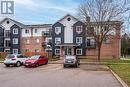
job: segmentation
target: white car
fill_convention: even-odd
[[[25,63],[25,62],[28,58],[25,56],[21,54],[8,54],[6,58],[5,59],[4,63],[6,67],[9,67],[10,65],[14,65],[18,67]]]
[[[66,57],[65,55],[63,66],[65,67],[69,66],[73,66],[78,67],[80,65],[80,61],[78,57],[77,56],[67,55]]]

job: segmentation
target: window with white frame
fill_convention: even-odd
[[[14,28],[13,30],[13,34],[18,34],[18,28]]]
[[[55,49],[55,55],[60,55],[61,50],[59,49]]]
[[[61,27],[55,27],[55,32],[56,34],[60,34],[61,32]]]
[[[13,44],[18,44],[18,38],[13,38]]]
[[[82,37],[76,37],[76,43],[82,43]]]
[[[82,55],[82,49],[76,49],[76,55]]]
[[[18,54],[18,49],[13,49],[13,54]]]
[[[60,37],[56,37],[55,40],[55,44],[60,44],[61,42],[61,38]]]
[[[76,31],[77,33],[81,33],[82,31],[82,26],[76,26]]]

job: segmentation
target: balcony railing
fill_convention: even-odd
[[[43,33],[42,31],[42,36],[50,37],[52,35],[50,31],[44,31]]]
[[[96,48],[96,43],[86,43],[86,48]]]
[[[10,38],[11,34],[10,32],[4,32],[4,37],[6,38]]]

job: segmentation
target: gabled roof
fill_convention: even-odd
[[[10,18],[5,18],[1,21],[0,22],[0,26],[4,21],[9,20],[10,20],[17,24],[19,26],[23,28],[25,27],[25,25],[21,23]]]
[[[75,20],[80,21],[79,19],[69,14],[66,14],[66,15],[61,18],[61,19],[54,23],[54,24],[61,21],[68,16],[70,16],[75,19]],[[82,22],[82,21],[81,20],[81,22]]]

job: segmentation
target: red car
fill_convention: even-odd
[[[48,62],[48,58],[44,56],[36,55],[34,57],[33,55],[30,59],[26,60],[24,66],[27,67],[29,66],[36,67],[40,65],[47,64]]]

